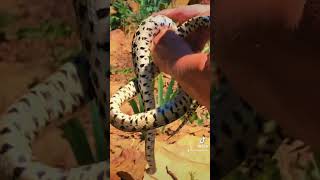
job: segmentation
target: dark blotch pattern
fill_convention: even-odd
[[[3,135],[7,133],[10,133],[12,131],[7,127],[6,127],[1,130],[0,131],[0,135]]]
[[[26,170],[25,167],[15,167],[13,171],[13,179],[15,180],[19,178],[20,178],[21,174]]]
[[[0,150],[0,154],[3,154],[7,152],[11,149],[13,148],[13,146],[7,143],[5,144],[3,144]]]
[[[100,19],[102,19],[108,16],[110,11],[110,9],[108,8],[103,8],[96,11],[97,18],[98,17]]]

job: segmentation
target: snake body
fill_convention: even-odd
[[[106,95],[106,74],[107,64],[106,59],[108,55],[108,45],[107,34],[109,30],[108,25],[109,4],[102,0],[74,0],[74,5],[81,38],[85,53],[76,58],[72,61],[65,64],[43,82],[36,85],[9,107],[0,120],[0,175],[1,179],[29,180],[52,179],[74,179],[78,180],[83,179],[107,179],[109,172],[109,165],[108,161],[97,162],[97,163],[66,169],[52,167],[37,160],[33,157],[31,145],[33,140],[37,137],[40,131],[53,122],[59,120],[67,114],[77,111],[83,105],[95,99],[100,108],[100,120],[106,125],[105,107]],[[105,127],[105,133],[110,128]]]
[[[176,30],[177,34],[184,37],[197,28],[204,27],[208,27],[210,22],[209,17],[197,17],[189,20],[178,28],[176,28],[172,20],[164,16],[158,16],[154,17],[151,17],[142,22],[140,27],[135,34],[135,35],[132,45],[132,57],[137,79],[129,82],[128,84],[118,90],[110,99],[110,110],[111,122],[113,126],[124,131],[135,132],[154,129],[170,123],[175,120],[176,120],[186,113],[194,102],[184,91],[179,90],[175,97],[164,105],[155,109],[155,105],[153,87],[153,79],[157,74],[157,70],[154,65],[149,59],[150,53],[149,46],[154,36],[160,31],[160,27],[170,27]],[[134,97],[138,93],[140,93],[144,102],[145,108],[147,112],[132,115],[128,115],[121,112],[120,107],[126,101]]]
[[[180,36],[185,37],[190,33],[202,27],[208,28],[210,24],[210,16],[197,17],[191,18],[180,26],[176,27],[175,23],[169,18],[162,15],[152,16],[146,19],[141,23],[134,36],[132,43],[132,58],[137,78],[118,90],[110,99],[110,110],[111,124],[118,129],[125,131],[147,131],[145,148],[146,158],[150,168],[146,171],[150,174],[154,174],[156,170],[154,155],[155,128],[157,128],[170,123],[176,120],[182,116],[187,112],[195,108],[197,103],[183,91],[180,89],[174,98],[161,107],[155,108],[153,81],[158,71],[154,65],[150,60],[150,45],[154,36],[157,35],[162,27],[170,28]],[[141,94],[146,112],[135,114],[130,116],[121,112],[120,107],[126,101],[134,97],[137,93]]]

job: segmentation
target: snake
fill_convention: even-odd
[[[0,122],[0,179],[28,180],[53,179],[66,180],[95,179],[100,180],[109,178],[109,159],[103,161],[71,168],[65,169],[54,167],[37,160],[32,151],[32,142],[39,136],[39,132],[54,122],[58,122],[68,114],[72,114],[84,105],[90,102],[95,101],[99,108],[99,116],[104,133],[108,133],[109,129],[106,122],[106,102],[108,90],[106,85],[108,66],[106,59],[109,55],[109,27],[108,23],[109,11],[109,3],[103,0],[74,0],[73,2],[82,45],[83,52],[69,62],[59,67],[57,71],[52,74],[43,81],[29,89],[27,93],[18,98],[6,111],[1,117]]]
[[[132,43],[132,59],[137,79],[131,81],[126,85],[120,88],[110,99],[110,112],[111,124],[115,127],[123,131],[134,132],[146,131],[145,151],[147,160],[149,167],[146,172],[149,174],[153,174],[156,172],[156,168],[154,155],[155,129],[170,123],[178,119],[188,112],[192,112],[199,104],[180,88],[177,91],[177,95],[161,107],[155,108],[154,91],[154,87],[153,80],[159,72],[159,71],[150,59],[150,47],[152,40],[160,31],[160,29],[166,27],[172,29],[178,35],[183,38],[200,28],[209,28],[210,24],[210,16],[198,16],[191,18],[179,26],[178,26],[169,18],[163,15],[158,15],[156,16],[151,16],[143,21],[142,21],[134,35]],[[122,113],[120,108],[123,103],[137,95],[140,92],[146,112],[142,112],[134,115],[129,115]]]
[[[108,158],[104,161],[67,169],[63,169],[43,163],[34,156],[31,144],[39,136],[39,132],[52,123],[58,122],[68,114],[74,113],[81,107],[94,100],[99,108],[99,115],[105,134],[109,135],[109,124],[125,131],[147,131],[146,146],[146,153],[149,165],[149,173],[154,173],[156,168],[153,156],[154,129],[174,121],[186,113],[192,112],[198,104],[184,92],[180,90],[176,97],[163,106],[155,109],[151,100],[144,98],[145,103],[148,104],[146,112],[130,116],[122,113],[119,108],[123,102],[138,93],[151,97],[153,92],[148,91],[150,83],[157,72],[156,68],[146,57],[142,58],[142,54],[147,55],[148,45],[158,30],[157,26],[169,26],[183,37],[199,26],[195,22],[201,23],[206,26],[210,23],[210,17],[199,17],[191,19],[177,28],[171,20],[163,16],[151,17],[143,22],[136,34],[132,45],[134,50],[135,64],[138,80],[130,82],[122,88],[113,96],[109,99],[109,89],[107,85],[110,80],[110,70],[108,59],[110,51],[109,46],[109,3],[102,0],[75,0],[73,1],[83,52],[72,60],[59,67],[57,71],[41,82],[32,87],[12,104],[8,108],[0,118],[0,176],[4,179],[27,180],[54,179],[68,180],[93,179],[109,179],[110,162]],[[274,121],[265,120],[249,105],[236,94],[224,78],[219,79],[219,85],[211,100],[213,104],[211,111],[214,115],[212,121],[212,125],[214,136],[211,160],[211,165],[214,170],[213,177],[222,178],[232,170],[240,166],[249,174],[254,174],[259,171],[264,158],[269,158],[276,151],[284,137]],[[260,139],[266,140],[261,145],[257,145]],[[110,111],[110,122],[107,115]],[[213,80],[217,74],[213,74]]]

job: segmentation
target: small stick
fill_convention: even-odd
[[[173,180],[178,180],[178,179],[174,174],[174,173],[169,170],[167,166],[166,167],[167,174],[169,174]]]

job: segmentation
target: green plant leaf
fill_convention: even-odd
[[[77,161],[79,165],[84,165],[89,164],[94,162],[93,154],[92,154],[88,141],[85,131],[81,124],[79,120],[75,118],[72,118],[66,123],[61,127],[63,131],[63,136],[69,143],[71,147]]]
[[[173,87],[175,82],[172,78],[168,86],[167,92],[166,92],[164,101],[167,102],[169,101],[172,96],[174,92],[173,91]]]
[[[118,69],[114,69],[114,67],[111,71],[112,74],[129,74],[134,72],[134,69],[132,68],[128,68]]]
[[[140,6],[139,11],[138,13],[133,13],[130,15],[132,22],[129,23],[134,23],[139,24],[146,18],[152,14],[150,13],[156,12],[169,6],[170,1],[165,1],[167,0],[162,1],[156,0],[136,0],[136,1],[139,5]]]
[[[161,73],[158,77],[158,105],[161,106],[164,104],[163,91],[164,85],[163,80],[163,76]]]
[[[16,33],[18,39],[23,39],[27,38],[32,39],[38,39],[43,38],[51,40],[61,37],[68,37],[70,36],[72,32],[71,28],[67,25],[62,23],[45,21],[38,26],[36,27],[28,27],[20,28]]]
[[[204,121],[203,119],[198,118],[197,123],[199,126],[203,125]]]
[[[41,31],[37,28],[23,28],[19,29],[16,33],[18,40],[27,38],[32,39],[39,38],[43,37],[43,35]]]
[[[102,161],[107,159],[107,154],[108,152],[105,140],[104,133],[104,127],[103,129],[104,124],[102,124],[100,119],[98,107],[95,101],[92,101],[91,104],[91,112],[92,116],[91,121],[92,119],[93,135],[94,133],[96,147],[97,161]]]
[[[194,112],[193,112],[189,120],[190,123],[192,123],[196,120],[198,119],[197,114]]]
[[[204,47],[202,51],[204,53],[210,53],[210,42],[207,42]]]
[[[128,22],[130,18],[128,17],[132,16],[133,13],[130,8],[126,2],[127,1],[121,0],[117,0],[113,2],[112,5],[117,11],[117,13],[112,15],[110,20],[110,24],[111,30],[118,29],[116,28],[121,28],[127,26],[129,22]]]
[[[172,99],[176,96],[178,91],[174,91],[171,96],[170,99]]]
[[[135,100],[133,99],[132,98],[129,102],[131,107],[136,115],[137,114],[140,112],[137,104]]]

